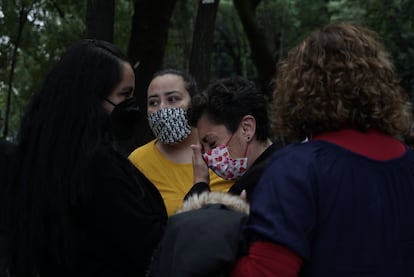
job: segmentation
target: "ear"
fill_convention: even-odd
[[[248,143],[252,141],[256,131],[256,122],[255,118],[251,115],[246,115],[242,118],[241,123],[243,137],[247,140],[245,141],[248,142]]]

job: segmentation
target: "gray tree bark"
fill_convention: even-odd
[[[165,49],[168,37],[168,32],[171,16],[174,10],[177,0],[134,0],[134,13],[132,19],[131,35],[128,50],[128,55],[135,65],[136,81],[135,96],[143,114],[137,133],[134,140],[130,142],[130,148],[132,149],[144,144],[154,137],[149,127],[146,116],[147,110],[147,89],[154,73],[162,68]]]
[[[210,80],[210,72],[214,40],[214,35],[216,16],[219,4],[219,0],[199,0],[199,3],[197,15],[193,32],[193,38],[189,64],[189,72],[193,75],[197,82],[199,87],[201,90],[206,88]]]

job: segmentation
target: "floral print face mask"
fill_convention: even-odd
[[[249,145],[248,144],[245,151],[244,158],[239,158],[235,159],[231,158],[227,146],[232,138],[231,136],[229,140],[225,145],[221,145],[207,152],[203,153],[203,157],[207,164],[210,169],[214,171],[217,175],[226,180],[236,180],[240,178],[244,174],[247,169],[247,164],[248,158],[246,157],[247,150]]]

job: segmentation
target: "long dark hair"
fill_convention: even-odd
[[[11,201],[9,205],[11,217],[10,224],[10,271],[13,276],[31,276],[38,275],[43,263],[48,259],[45,255],[55,255],[55,259],[64,266],[70,267],[74,257],[69,254],[75,245],[72,230],[75,208],[82,199],[83,181],[86,169],[95,151],[103,144],[111,144],[110,122],[109,114],[101,107],[102,100],[110,94],[122,78],[122,63],[128,60],[118,49],[108,42],[93,40],[83,40],[71,46],[49,73],[39,91],[33,96],[32,101],[23,119],[19,136],[19,145],[15,163],[16,174],[9,192]]]

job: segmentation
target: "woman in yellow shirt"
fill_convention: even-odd
[[[154,75],[147,92],[147,104],[148,122],[156,138],[148,143],[134,150],[129,157],[131,161],[159,190],[163,198],[169,216],[174,214],[182,205],[183,199],[194,183],[192,161],[192,151],[190,145],[199,143],[197,131],[189,125],[187,118],[187,111],[190,106],[192,96],[198,92],[195,80],[188,73],[175,69],[164,69]],[[210,171],[210,190],[215,191],[227,191],[234,182],[225,180],[217,176],[214,172]]]

